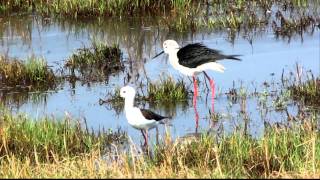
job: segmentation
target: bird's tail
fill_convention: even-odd
[[[224,59],[231,59],[240,61],[242,60],[236,57],[240,56],[242,55],[229,55],[224,57],[226,58]]]

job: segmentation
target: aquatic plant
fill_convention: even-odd
[[[288,87],[290,94],[293,98],[293,99],[301,101],[308,105],[317,106],[319,106],[320,104],[320,77],[315,78],[313,75],[312,78],[304,82],[302,82],[299,84],[293,84],[293,85]]]
[[[188,100],[189,91],[185,82],[181,79],[176,82],[173,77],[167,76],[160,76],[160,79],[154,82],[147,82],[147,86],[146,89],[148,93],[144,94],[144,87],[138,87],[135,92],[137,93],[135,97],[137,101],[148,101],[153,103],[175,103],[183,101],[187,102]],[[112,107],[116,109],[117,112],[122,110],[124,108],[120,108],[124,103],[124,99],[120,95],[120,87],[116,87],[112,92],[108,92],[105,99],[99,99],[100,105],[106,103],[110,103]]]
[[[296,17],[285,17],[282,12],[279,10],[275,13],[276,19],[272,21],[272,28],[276,36],[276,38],[282,37],[286,37],[290,40],[292,35],[294,34],[298,34],[302,35],[303,33],[308,31],[308,29],[311,29],[311,32],[314,31],[315,26],[317,25],[316,21],[317,18],[313,16],[304,14],[301,15]],[[307,27],[312,27],[310,28]]]
[[[163,102],[168,101],[174,102],[181,101],[187,101],[189,92],[185,82],[181,79],[176,82],[171,76],[160,76],[159,80],[155,82],[148,82],[147,86],[148,95],[147,99],[153,101],[159,101]]]
[[[85,47],[77,50],[77,52],[75,53],[66,61],[65,66],[71,73],[71,76],[77,77],[77,74],[75,74],[75,70],[80,75],[79,79],[84,79],[88,81],[103,81],[108,75],[119,71],[123,69],[124,67],[122,63],[122,55],[121,51],[118,46],[115,45],[111,46],[95,41],[92,42],[92,47],[88,48]]]
[[[309,106],[315,106],[315,107],[320,105],[320,77],[316,77],[311,70],[306,71],[302,66],[297,63],[296,62],[295,69],[296,70],[290,71],[287,75],[284,70],[283,70],[281,78],[281,84],[283,89],[282,94],[285,94],[286,98],[290,97],[295,101],[301,102]]]
[[[30,57],[25,61],[23,61],[16,59],[9,59],[4,56],[0,56],[0,83],[4,86],[15,88],[18,87],[32,89],[46,89],[55,87],[56,83],[56,77],[51,69],[47,65],[46,61],[42,58]]]

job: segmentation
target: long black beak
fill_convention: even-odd
[[[161,52],[153,57],[152,59],[154,59],[164,53],[164,51]]]

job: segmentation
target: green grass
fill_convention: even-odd
[[[304,178],[320,177],[320,144],[319,135],[310,123],[316,121],[317,116],[312,122],[311,118],[303,124],[289,128],[266,128],[264,136],[260,139],[256,139],[238,132],[218,138],[214,135],[202,135],[197,138],[172,140],[168,137],[160,144],[155,146],[152,155],[148,156],[138,153],[134,144],[126,151],[111,152],[103,153],[95,148],[90,148],[76,145],[83,143],[76,138],[72,140],[64,137],[75,137],[72,132],[77,130],[73,130],[72,126],[64,126],[64,131],[60,132],[60,137],[43,130],[52,129],[47,123],[44,127],[43,122],[36,122],[32,125],[42,130],[32,129],[36,132],[29,133],[31,124],[21,129],[19,122],[17,126],[12,124],[11,131],[15,132],[22,130],[21,137],[14,139],[28,143],[9,149],[10,153],[1,154],[0,177],[54,177],[73,178],[77,177],[114,178],[197,178],[275,178],[279,177]],[[8,137],[9,129],[2,128],[2,142]],[[46,147],[51,147],[49,156],[42,157],[38,155],[46,154]],[[1,145],[3,153],[7,147],[8,142]],[[95,141],[87,141],[86,142],[92,147]],[[58,141],[61,145],[49,146],[49,144],[57,144]],[[32,146],[26,149],[18,149],[18,148]],[[70,155],[70,151],[78,153]],[[12,141],[18,145],[19,142]],[[31,137],[27,142],[27,137]],[[83,135],[79,137],[87,137]]]
[[[177,81],[172,78],[174,77],[168,76],[160,76],[159,80],[152,82],[148,82],[146,89],[148,94],[144,94],[144,87],[140,87],[136,88],[136,95],[135,97],[136,101],[148,101],[154,103],[168,103],[167,107],[178,102],[187,102],[190,91],[189,91],[185,82],[181,79]],[[116,87],[114,91],[107,94],[106,100],[100,99],[100,104],[106,103],[111,105],[116,112],[120,112],[123,108],[124,104],[124,99],[120,95],[120,87]]]
[[[188,96],[189,92],[185,82],[181,79],[177,81],[174,80],[173,77],[167,76],[161,76],[159,80],[154,82],[149,82],[147,86],[148,95],[147,99],[151,101],[169,102],[186,101],[188,100]]]
[[[245,1],[241,0],[233,1],[226,1],[216,0],[212,1],[196,0],[167,0],[162,2],[151,0],[135,1],[123,0],[111,0],[107,1],[101,0],[54,0],[50,1],[38,0],[31,0],[27,1],[19,0],[5,0],[0,2],[0,7],[2,7],[2,14],[9,14],[17,11],[18,13],[30,12],[34,9],[42,20],[43,26],[47,26],[51,24],[46,22],[52,22],[57,21],[64,27],[71,29],[72,33],[83,26],[97,28],[101,28],[100,24],[104,16],[109,16],[118,17],[117,21],[125,22],[123,17],[128,17],[137,16],[140,22],[147,26],[157,26],[168,29],[171,31],[190,32],[201,31],[223,31],[228,33],[228,39],[233,42],[236,36],[244,36],[251,44],[254,37],[262,34],[269,28],[273,31],[276,38],[285,38],[290,40],[292,36],[314,33],[319,23],[319,2],[310,0],[303,1],[291,0],[286,1],[272,0],[263,0],[257,1],[253,0]],[[28,32],[31,19],[24,22],[13,23],[13,21],[8,22],[9,17],[5,16],[2,20],[0,26],[0,35],[5,35],[10,29],[8,26],[15,28],[14,34],[19,34],[23,39],[21,40],[29,42],[31,38]],[[128,30],[131,26],[131,17],[128,27],[119,29],[119,33],[123,29]],[[148,23],[144,18],[152,18],[152,23]],[[127,38],[129,40],[134,38],[130,32]],[[75,28],[69,27],[75,24]],[[33,8],[29,4],[34,4]],[[94,29],[94,33],[98,32]]]
[[[152,82],[148,82],[146,86],[136,87],[136,92],[135,101],[139,103],[144,102],[148,102],[151,108],[161,108],[166,110],[167,113],[175,109],[177,105],[181,105],[182,110],[187,108],[189,96],[190,91],[189,91],[186,83],[181,79],[176,81],[172,77],[168,76],[160,76],[159,80]],[[117,113],[115,114],[119,114],[123,111],[124,105],[124,99],[120,95],[120,91],[121,87],[115,87],[112,92],[108,92],[105,98],[99,100],[99,105],[105,105],[109,108],[113,109]]]
[[[155,160],[153,162],[161,167],[168,166],[177,172],[177,173],[186,169],[197,174],[197,177],[206,177],[215,178],[219,177],[246,178],[262,178],[271,177],[275,174],[295,173],[300,172],[303,176],[303,171],[319,173],[318,169],[320,166],[320,147],[319,134],[314,131],[298,127],[292,129],[280,129],[274,128],[266,129],[264,137],[258,140],[237,132],[229,136],[225,136],[218,140],[213,136],[202,136],[199,140],[184,141],[170,145],[166,145],[158,147]],[[207,172],[204,174],[200,173]]]
[[[318,106],[320,105],[320,77],[316,78],[313,78],[301,83],[302,84],[294,85],[288,87],[291,95],[295,100],[302,101],[307,105]]]
[[[178,11],[165,18],[160,21],[161,24],[167,26],[171,29],[180,31],[184,31],[215,30],[223,30],[228,29],[229,37],[231,41],[234,41],[236,35],[240,33],[247,35],[249,41],[253,33],[264,31],[268,26],[271,27],[276,37],[289,38],[295,34],[312,33],[319,22],[319,16],[317,12],[319,5],[314,3],[315,1],[308,1],[299,2],[294,0],[288,1],[279,1],[275,0],[271,1],[244,1],[240,0],[234,1],[224,1],[216,0],[209,3],[193,3],[190,7],[183,11]],[[286,15],[290,13],[290,16]]]
[[[116,16],[129,15],[145,13],[153,13],[158,12],[167,8],[171,9],[176,5],[183,6],[181,5],[187,4],[183,1],[176,1],[166,0],[161,2],[154,0],[110,0],[106,1],[102,0],[54,0],[50,1],[40,0],[33,0],[29,1],[19,0],[5,0],[0,2],[0,13],[7,13],[19,11],[22,12],[32,12],[33,10],[43,15],[49,15],[53,14],[56,15],[73,17],[94,16]]]
[[[26,61],[22,61],[17,59],[9,59],[3,56],[0,56],[0,84],[3,84],[3,86],[10,86],[14,88],[17,86],[26,87],[30,89],[46,89],[55,87],[56,83],[56,77],[51,69],[47,65],[46,61],[41,58],[30,57]]]
[[[97,134],[91,133],[83,127],[81,125],[79,121],[67,117],[59,119],[50,117],[46,117],[38,119],[32,119],[23,114],[13,115],[5,109],[1,107],[1,115],[0,120],[1,124],[0,135],[0,157],[9,156],[14,156],[23,159],[27,158],[35,160],[39,162],[49,162],[56,158],[68,157],[72,157],[95,150],[101,150],[101,152],[105,152],[106,148],[112,143],[120,142],[126,140],[126,133],[119,131],[114,133],[110,132],[101,131]]]
[[[121,51],[117,45],[109,46],[100,42],[93,41],[91,47],[88,48],[86,47],[79,49],[69,58],[65,64],[65,67],[70,70],[72,76],[76,76],[75,71],[80,75],[79,79],[85,79],[91,81],[100,81],[105,79],[109,74],[120,71],[124,68],[122,62],[122,55]]]
[[[306,71],[301,65],[297,64],[296,63],[295,69],[292,73],[292,71],[286,76],[284,76],[284,71],[281,80],[282,81],[282,85],[286,91],[288,91],[290,97],[294,100],[300,102],[302,102],[307,105],[316,107],[320,105],[320,77],[316,77],[312,72],[313,71]]]

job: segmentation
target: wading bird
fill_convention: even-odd
[[[222,54],[219,50],[211,49],[199,43],[189,44],[181,48],[177,42],[173,40],[166,40],[163,44],[163,48],[164,50],[152,58],[155,58],[163,53],[169,54],[169,61],[172,66],[183,74],[189,76],[193,76],[194,90],[194,94],[193,103],[196,107],[196,98],[198,94],[198,88],[195,76],[200,73],[203,72],[208,80],[209,80],[212,93],[212,110],[214,113],[214,97],[215,93],[214,86],[214,81],[208,75],[204,70],[212,70],[220,72],[224,72],[225,67],[217,62],[218,60],[229,59],[242,61],[236,57],[240,55],[226,55]]]
[[[137,107],[134,107],[134,99],[136,92],[134,88],[130,86],[125,86],[120,89],[120,96],[124,98],[125,98],[125,106],[124,104],[125,113],[128,123],[135,128],[141,130],[141,132],[144,138],[145,142],[144,146],[148,145],[148,129],[154,128],[155,127],[160,123],[164,123],[163,120],[170,117],[165,117],[157,114],[149,110],[145,109],[141,109]]]

